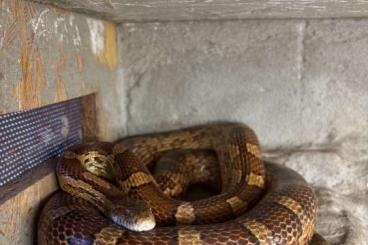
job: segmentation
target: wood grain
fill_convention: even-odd
[[[117,78],[118,53],[116,25],[112,22],[95,19],[48,6],[20,0],[2,0],[0,8],[0,112],[5,113],[19,110],[35,108],[52,103],[90,94],[95,93],[99,100],[99,113],[110,120],[96,123],[102,128],[95,134],[103,140],[116,140],[114,135],[125,127],[121,124],[122,118],[115,115],[123,114],[123,107],[113,108],[110,103],[117,104],[120,100],[116,91],[122,87],[122,80]]]
[[[0,245],[11,245],[32,244],[35,237],[35,230],[37,219],[36,219],[40,206],[49,195],[57,189],[57,183],[53,171],[32,184],[12,198],[0,205]]]
[[[51,174],[51,176],[54,172],[56,164],[56,159],[52,159],[30,170],[23,175],[16,179],[10,183],[0,187],[0,206],[10,199],[12,198],[26,189],[45,177]]]
[[[97,115],[96,100],[96,94],[94,93],[86,96],[83,96],[81,101],[82,109],[82,128],[83,140],[86,142],[90,141],[97,140],[97,139],[99,132]]]
[[[359,0],[346,1],[342,0],[243,0],[195,0],[191,1],[183,0],[171,0],[167,1],[157,0],[91,0],[87,1],[83,0],[33,0],[35,1],[49,4],[70,10],[86,13],[119,22],[128,21],[132,22],[149,21],[172,21],[195,20],[247,19],[264,18],[327,18],[366,17],[368,14],[368,2]]]
[[[21,0],[0,0],[0,114],[26,109],[34,108],[61,101],[91,94],[84,102],[83,112],[83,133],[90,138],[98,138],[102,140],[116,140],[116,132],[124,132],[124,126],[121,122],[124,111],[110,105],[119,103],[120,99],[116,96],[118,88],[122,86],[115,70],[118,63],[117,56],[115,24],[107,21],[95,20],[85,16],[52,7]],[[0,189],[0,245],[11,245],[34,244],[33,240],[36,233],[36,219],[40,206],[47,197],[58,188],[52,165],[47,164],[28,173],[10,185]],[[97,54],[92,48],[94,43],[91,37],[91,30],[87,24],[87,20],[92,20],[102,27],[103,33],[99,40],[104,44]],[[97,115],[109,119],[102,122],[97,121]]]

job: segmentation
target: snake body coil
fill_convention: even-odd
[[[191,244],[271,244],[300,245],[309,244],[314,233],[316,214],[316,203],[314,193],[302,177],[290,169],[274,164],[263,164],[258,141],[253,131],[245,125],[230,123],[219,125],[193,128],[166,133],[128,138],[117,144],[107,143],[88,144],[75,147],[65,152],[62,161],[58,164],[57,171],[60,186],[65,192],[56,193],[47,203],[42,212],[38,226],[38,244]],[[174,150],[194,150],[209,150],[217,156],[221,177],[221,193],[211,197],[190,202],[173,199],[166,194],[175,195],[179,188],[174,184],[180,179],[178,175],[167,176],[157,183],[147,168],[168,152]],[[194,171],[213,168],[208,163],[208,167],[193,167]],[[156,223],[158,227],[150,230]],[[164,168],[170,165],[165,163]],[[325,244],[316,242],[312,244]]]

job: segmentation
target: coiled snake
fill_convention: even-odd
[[[261,159],[261,153],[256,135],[250,128],[242,124],[229,123],[225,124],[191,128],[173,132],[127,138],[116,144],[100,142],[76,146],[66,151],[57,167],[57,174],[60,186],[64,192],[55,193],[43,208],[38,225],[38,244],[184,244],[290,244],[325,244],[320,236],[315,236],[311,243],[314,232],[316,216],[316,200],[313,192],[302,177],[290,169],[271,163],[264,164]],[[220,189],[220,194],[193,201],[183,201],[170,197],[184,192],[188,185],[204,180],[212,186]],[[148,169],[156,161],[157,177],[153,177]]]

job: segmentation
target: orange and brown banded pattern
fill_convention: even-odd
[[[263,164],[257,138],[253,131],[245,125],[232,123],[194,128],[172,132],[126,138],[118,144],[105,143],[77,146],[71,149],[58,166],[57,173],[62,183],[63,192],[56,193],[48,202],[42,212],[38,228],[39,244],[135,244],[139,245],[160,244],[231,244],[266,245],[270,244],[287,245],[307,245],[313,237],[316,215],[316,203],[314,193],[302,177],[290,169],[274,164]],[[209,151],[217,157],[216,167],[204,167],[210,172],[217,168],[220,172],[217,182],[221,181],[221,194],[190,202],[177,200],[167,196],[160,190],[161,183],[156,183],[147,168],[169,151],[179,150],[192,150]],[[151,209],[156,219],[157,227],[149,231],[135,232],[116,225],[106,217],[115,202],[127,196],[144,200]],[[98,159],[106,159],[100,155],[113,156],[114,164],[109,160],[107,165],[118,172],[99,175],[92,177],[80,161],[80,156],[89,151],[98,151]],[[101,192],[107,200],[107,206],[97,209],[97,205],[105,205],[98,199]],[[103,162],[97,161],[96,166],[104,166]],[[201,168],[192,167],[193,172]],[[86,185],[94,190],[87,190]],[[185,166],[181,173],[187,171]],[[95,165],[94,161],[88,164]],[[100,182],[95,178],[101,178]],[[171,178],[175,183],[175,178]]]

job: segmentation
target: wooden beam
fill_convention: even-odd
[[[49,195],[58,189],[54,171],[55,167],[55,161],[52,160],[30,171],[11,184],[0,188],[0,244],[7,244],[11,245],[20,244],[35,244],[34,240],[36,232],[36,222],[40,208]]]
[[[47,176],[50,175],[54,176],[55,168],[57,159],[51,159],[45,163],[41,164],[34,168],[30,170],[23,175],[6,185],[0,187],[0,206],[10,199],[12,198],[26,189],[32,186],[37,182],[38,182]],[[56,186],[51,189],[56,190]]]
[[[192,20],[211,20],[234,19],[284,18],[335,18],[364,17],[368,17],[368,1],[362,0],[353,0],[349,1],[343,0],[194,0],[190,1],[184,0],[142,0],[138,1],[134,0],[91,0],[87,1],[83,0],[35,0],[33,1],[49,4],[70,10],[86,13],[119,22],[177,21]]]
[[[97,104],[96,100],[97,94],[93,93],[86,96],[81,97],[81,106],[82,112],[81,110],[82,122],[82,130],[83,140],[84,142],[93,141],[97,140],[99,131],[97,115]]]
[[[124,132],[125,126],[122,117],[126,109],[110,105],[119,104],[121,99],[116,91],[123,88],[121,79],[117,79],[117,68],[118,60],[116,28],[114,23],[89,18],[85,16],[23,0],[0,0],[0,114],[35,108],[87,95],[93,94],[82,99],[82,133],[86,135],[88,139],[115,140]],[[57,181],[54,172],[54,164],[45,164],[26,173],[14,182],[0,188],[0,245],[34,244],[36,218],[43,201],[53,192],[58,189]],[[0,136],[0,146],[5,141]],[[104,120],[98,121],[97,115]],[[71,122],[65,124],[67,129]],[[2,161],[0,165],[8,165]],[[97,37],[91,35],[98,33]],[[97,42],[99,47],[95,48]]]

